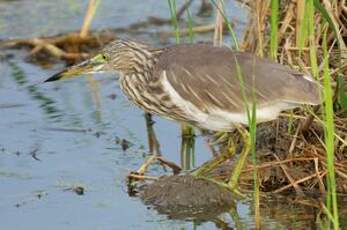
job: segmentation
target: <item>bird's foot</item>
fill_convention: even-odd
[[[178,174],[181,170],[181,168],[173,162],[166,160],[161,156],[155,155],[150,155],[140,167],[138,170],[130,172],[128,176],[129,181],[145,180],[147,179],[151,180],[155,180],[156,178],[157,177],[149,176],[145,176],[146,171],[148,171],[149,166],[155,162],[159,162],[164,168],[164,170],[166,166],[172,169],[174,175]]]
[[[164,168],[164,170],[166,166],[172,169],[174,175],[178,174],[181,170],[181,168],[173,162],[165,160],[163,157],[156,155],[150,155],[138,170],[130,172],[127,177],[127,181],[128,193],[131,196],[135,196],[138,192],[137,188],[138,188],[137,184],[139,183],[136,183],[140,181],[153,180],[157,180],[158,178],[159,177],[145,175],[146,172],[150,166],[152,164],[155,162],[159,162]]]
[[[212,181],[217,184],[221,186],[226,188],[233,193],[243,198],[246,196],[240,192],[239,187],[239,179],[243,168],[247,159],[250,148],[249,136],[247,130],[242,128],[238,128],[243,140],[244,144],[242,151],[239,156],[235,163],[228,182],[222,182],[214,179],[210,172],[215,169],[219,166],[224,162],[229,159],[234,155],[236,151],[236,147],[233,140],[235,136],[230,136],[227,138],[226,134],[221,133],[221,132],[217,134],[218,141],[227,139],[227,147],[226,152],[216,157],[212,160],[206,163],[192,173],[192,175],[198,177],[206,179]],[[207,174],[210,173],[210,175]]]
[[[206,174],[210,172],[214,169],[218,168],[221,164],[231,158],[235,153],[235,146],[232,140],[232,138],[229,138],[227,148],[225,152],[214,157],[215,158],[208,162],[207,162],[193,172],[192,175],[195,176],[199,177],[206,176]],[[219,132],[217,138],[220,140],[217,140],[217,142],[221,140],[222,139],[226,139],[227,137],[227,133],[223,132]]]
[[[232,187],[227,183],[217,180],[213,178],[201,176],[202,177],[198,177],[206,180],[207,180],[216,184],[219,186],[224,188],[228,190],[235,195],[240,198],[246,198],[246,195],[240,191],[238,187]]]
[[[200,177],[204,177],[206,174],[210,172],[214,169],[215,169],[224,162],[231,157],[227,154],[222,154],[211,160],[212,161],[207,162],[194,171],[192,172],[192,176]]]

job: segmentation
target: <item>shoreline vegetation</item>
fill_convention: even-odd
[[[292,1],[288,0],[246,1],[238,0],[249,12],[249,21],[245,28],[243,37],[239,39],[237,44],[240,50],[254,53],[259,56],[270,58],[314,77],[323,86],[322,106],[308,107],[284,112],[278,120],[258,125],[254,140],[256,164],[249,159],[241,174],[240,185],[242,190],[251,193],[259,189],[261,198],[267,195],[307,195],[299,203],[319,209],[327,217],[320,222],[321,227],[339,229],[338,196],[344,197],[347,193],[347,30],[347,8],[344,1],[330,0],[300,0]],[[47,37],[7,40],[0,41],[0,49],[27,48],[29,60],[37,64],[65,61],[68,65],[76,63],[95,54],[99,48],[123,34],[156,36],[164,43],[178,35],[176,31],[165,30],[151,34],[146,30],[150,27],[159,27],[171,24],[173,16],[166,18],[151,17],[125,28],[119,28],[100,31],[90,31],[89,26],[100,0],[91,0],[81,31]],[[228,18],[219,15],[219,23],[196,25],[189,9],[193,0],[188,0],[175,14],[180,36],[192,38],[193,34],[205,33],[212,34],[218,28],[220,35],[214,35],[217,40],[223,34],[233,40],[232,28],[238,22],[229,22]],[[211,173],[210,177],[222,182],[228,178],[234,161],[227,161]],[[227,138],[218,139],[218,150],[223,151],[228,147]],[[216,6],[214,2],[202,1],[207,12]],[[319,197],[317,203],[311,204],[306,200]],[[346,207],[340,207],[340,213],[346,213]],[[149,176],[152,181],[159,178]],[[255,179],[258,184],[254,187]]]

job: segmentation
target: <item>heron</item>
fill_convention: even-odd
[[[209,43],[186,44],[180,44],[159,48],[133,40],[117,39],[105,46],[99,54],[74,66],[68,67],[48,78],[46,82],[68,79],[84,74],[105,71],[118,73],[120,86],[125,95],[136,105],[146,112],[191,125],[205,130],[229,132],[237,128],[249,126],[249,117],[246,112],[255,104],[256,124],[276,119],[282,111],[296,108],[305,105],[317,105],[321,103],[320,96],[321,85],[309,75],[268,59],[258,57],[251,53],[235,51],[226,46],[216,47]],[[237,165],[230,176],[228,185],[231,190],[236,189],[240,174],[249,150],[245,146],[238,159]],[[198,170],[198,172],[209,170],[214,167],[216,162],[211,163]]]

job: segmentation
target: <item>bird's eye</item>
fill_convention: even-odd
[[[102,54],[102,58],[105,60],[107,60],[107,59],[106,55]]]

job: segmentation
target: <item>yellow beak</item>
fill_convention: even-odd
[[[82,62],[76,65],[66,68],[63,70],[55,74],[44,81],[44,82],[48,82],[62,80],[70,79],[76,77],[77,77],[83,74],[93,73],[100,72],[106,63],[105,58],[104,60],[103,55],[98,55],[93,58]]]

